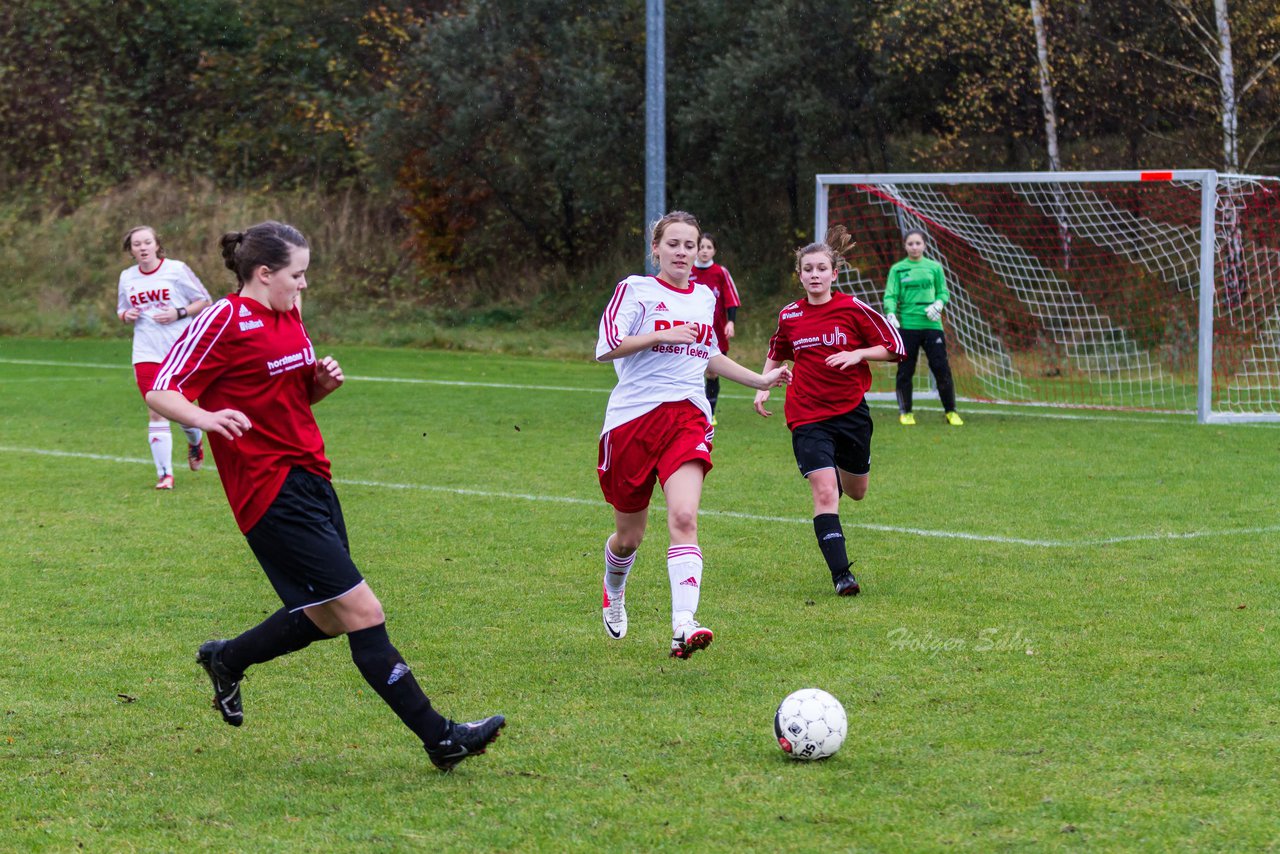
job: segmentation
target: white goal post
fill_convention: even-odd
[[[901,236],[912,227],[926,232],[926,254],[943,265],[952,299],[943,317],[957,394],[969,399],[1032,404],[1195,413],[1201,423],[1280,420],[1280,178],[1221,174],[1208,170],[1098,172],[1014,173],[820,174],[816,176],[815,235],[821,240],[831,225],[845,225],[856,242],[837,286],[880,308],[888,269],[904,256]],[[876,370],[874,392],[892,391],[892,368]],[[923,357],[917,370],[928,375]]]

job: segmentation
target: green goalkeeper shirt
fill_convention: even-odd
[[[934,301],[941,301],[945,306],[949,301],[949,295],[942,266],[934,260],[922,257],[919,261],[904,259],[893,266],[889,271],[883,302],[885,313],[896,315],[902,328],[912,330],[926,329],[943,330],[941,321],[931,321],[926,314],[926,310]]]

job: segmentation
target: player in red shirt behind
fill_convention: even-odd
[[[710,287],[715,296],[714,327],[721,353],[728,356],[731,340],[734,336],[737,311],[741,303],[735,283],[727,268],[715,262],[716,240],[710,233],[703,232],[699,240],[697,257],[690,275],[690,281]],[[716,410],[720,388],[719,376],[709,367],[706,374],[705,391],[711,410],[711,426],[717,426]]]
[[[785,400],[785,415],[800,473],[809,481],[814,503],[814,531],[838,595],[855,596],[861,589],[851,570],[838,511],[841,492],[861,501],[868,489],[872,422],[864,397],[872,382],[868,361],[900,361],[906,353],[900,335],[887,319],[861,300],[831,290],[844,253],[853,243],[843,227],[837,226],[828,233],[826,242],[809,244],[796,252],[796,269],[807,297],[782,307],[763,370],[767,372],[789,360],[793,362],[793,380]],[[771,393],[767,390],[757,392],[753,406],[762,417],[772,415],[765,407]]]
[[[382,606],[351,559],[343,515],[330,479],[329,464],[312,407],[343,385],[344,373],[332,356],[317,360],[296,304],[305,287],[310,248],[299,230],[280,222],[266,222],[221,237],[223,259],[238,278],[238,291],[209,307],[175,344],[161,365],[146,403],[161,415],[205,430],[236,522],[284,605],[260,624],[230,640],[212,640],[201,645],[196,658],[212,680],[215,707],[227,723],[238,727],[244,722],[240,685],[247,668],[346,633],[353,661],[371,687],[421,740],[432,762],[446,772],[471,755],[482,753],[506,721],[499,714],[471,723],[454,723],[436,712],[388,637]]]

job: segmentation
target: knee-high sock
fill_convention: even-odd
[[[623,593],[628,575],[634,563],[636,552],[625,558],[619,558],[610,550],[608,541],[605,542],[605,559],[604,586],[611,596],[616,596]]]
[[[148,440],[158,478],[166,474],[172,474],[172,437],[169,422],[165,421],[158,422],[148,422]]]
[[[204,433],[199,428],[182,425],[183,431],[186,437],[187,443],[192,446],[198,445],[201,441]]]
[[[436,745],[443,739],[449,722],[432,708],[430,701],[418,684],[407,664],[390,641],[384,623],[379,625],[347,633],[353,660],[367,682],[425,745]]]
[[[846,543],[838,514],[820,514],[814,517],[813,524],[819,546],[833,578],[850,567],[850,563],[847,556]]]
[[[242,673],[251,665],[263,663],[283,655],[303,649],[312,642],[329,638],[301,611],[291,612],[283,607],[256,626],[229,641],[220,654],[221,663],[233,672]]]
[[[668,551],[668,571],[671,588],[672,602],[672,619],[673,629],[685,622],[693,619],[698,606],[703,570],[703,560],[699,547],[695,544],[671,545]]]

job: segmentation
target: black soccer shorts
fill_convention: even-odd
[[[873,426],[867,404],[864,400],[851,411],[822,421],[798,426],[792,433],[793,452],[801,475],[807,477],[815,471],[834,467],[855,475],[867,475],[870,468],[870,450]]]
[[[337,599],[363,582],[362,576],[350,557],[347,535],[340,505],[332,485],[327,479],[301,468],[292,468],[276,498],[263,516],[245,536],[269,580],[287,609],[292,612]]]

